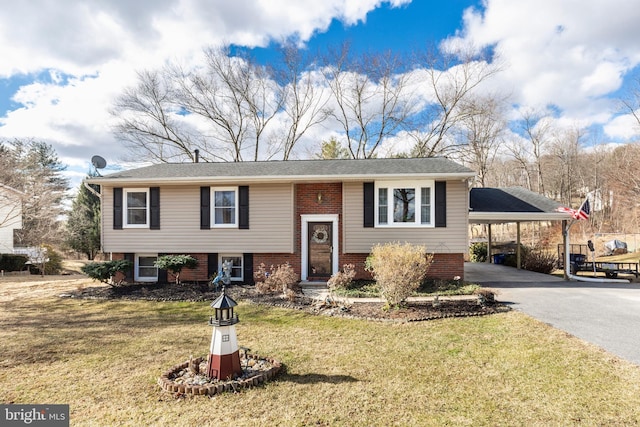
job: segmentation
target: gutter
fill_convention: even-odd
[[[177,177],[161,177],[153,178],[131,177],[116,177],[112,178],[106,177],[90,179],[86,182],[93,184],[101,185],[118,184],[187,184],[226,183],[244,183],[249,182],[253,183],[257,182],[264,183],[321,182],[358,182],[376,179],[377,180],[400,180],[421,179],[444,180],[465,180],[474,177],[476,174],[462,173],[444,173],[440,174],[430,173],[416,173],[414,174],[391,174],[341,175],[326,175],[322,174],[314,175],[275,175],[221,176]]]

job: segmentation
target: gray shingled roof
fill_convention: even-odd
[[[472,211],[477,212],[555,212],[557,208],[561,206],[558,202],[533,192],[521,187],[509,187],[505,188],[472,188],[470,192],[470,207]]]
[[[501,223],[523,221],[558,220],[571,219],[570,215],[556,210],[561,204],[544,196],[521,187],[509,187],[505,188],[471,188],[469,204],[470,208],[469,219],[471,223]]]
[[[386,158],[382,159],[342,160],[297,160],[281,161],[194,163],[165,163],[119,172],[88,180],[92,183],[105,184],[109,182],[198,181],[202,181],[222,179],[253,180],[261,176],[265,181],[278,179],[294,181],[313,178],[324,179],[343,179],[380,176],[397,177],[425,176],[442,177],[456,177],[465,178],[472,177],[476,174],[470,169],[444,158]]]

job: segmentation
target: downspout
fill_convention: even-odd
[[[571,273],[570,262],[570,253],[569,255],[570,247],[569,231],[575,220],[569,221],[563,221],[564,225],[563,230],[563,234],[565,246],[564,261],[564,272],[566,280],[573,280],[585,282],[602,283],[631,283],[626,279],[613,279],[601,278],[578,276]]]

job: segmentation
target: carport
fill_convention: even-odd
[[[517,268],[521,269],[521,255],[520,251],[521,235],[521,223],[526,222],[555,221],[563,221],[563,230],[566,229],[566,221],[572,219],[568,213],[556,210],[563,205],[553,200],[521,187],[509,187],[505,188],[471,188],[470,193],[469,224],[482,224],[487,225],[487,256],[487,263],[493,262],[491,258],[492,246],[492,224],[516,223],[516,258]]]

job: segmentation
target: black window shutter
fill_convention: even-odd
[[[211,212],[210,207],[210,187],[201,187],[200,190],[200,229],[210,229]]]
[[[135,258],[135,254],[133,253],[125,253],[124,256],[124,260],[129,261],[131,264],[131,268],[130,268],[126,270],[125,279],[128,282],[133,282],[134,280]]]
[[[208,279],[212,279],[216,277],[218,272],[218,254],[216,253],[209,253],[208,256],[208,265],[207,269]]]
[[[373,182],[363,182],[364,208],[364,215],[363,217],[364,227],[374,227],[375,221],[374,208],[375,210],[375,187]]]
[[[160,187],[150,187],[150,229],[155,230],[160,229]]]
[[[158,279],[158,283],[168,283],[168,271],[165,269],[158,269],[158,276],[157,274]],[[160,253],[159,252],[158,257],[164,256],[162,255],[166,255],[162,253]]]
[[[253,273],[253,253],[243,253],[243,274],[244,280],[243,280],[245,284],[254,285],[255,283]]]
[[[123,189],[117,187],[113,189],[113,229],[123,229]]]
[[[435,181],[435,227],[447,227],[446,214],[447,209],[446,204],[446,181]]]
[[[239,229],[249,229],[249,186],[238,186],[239,198]]]

